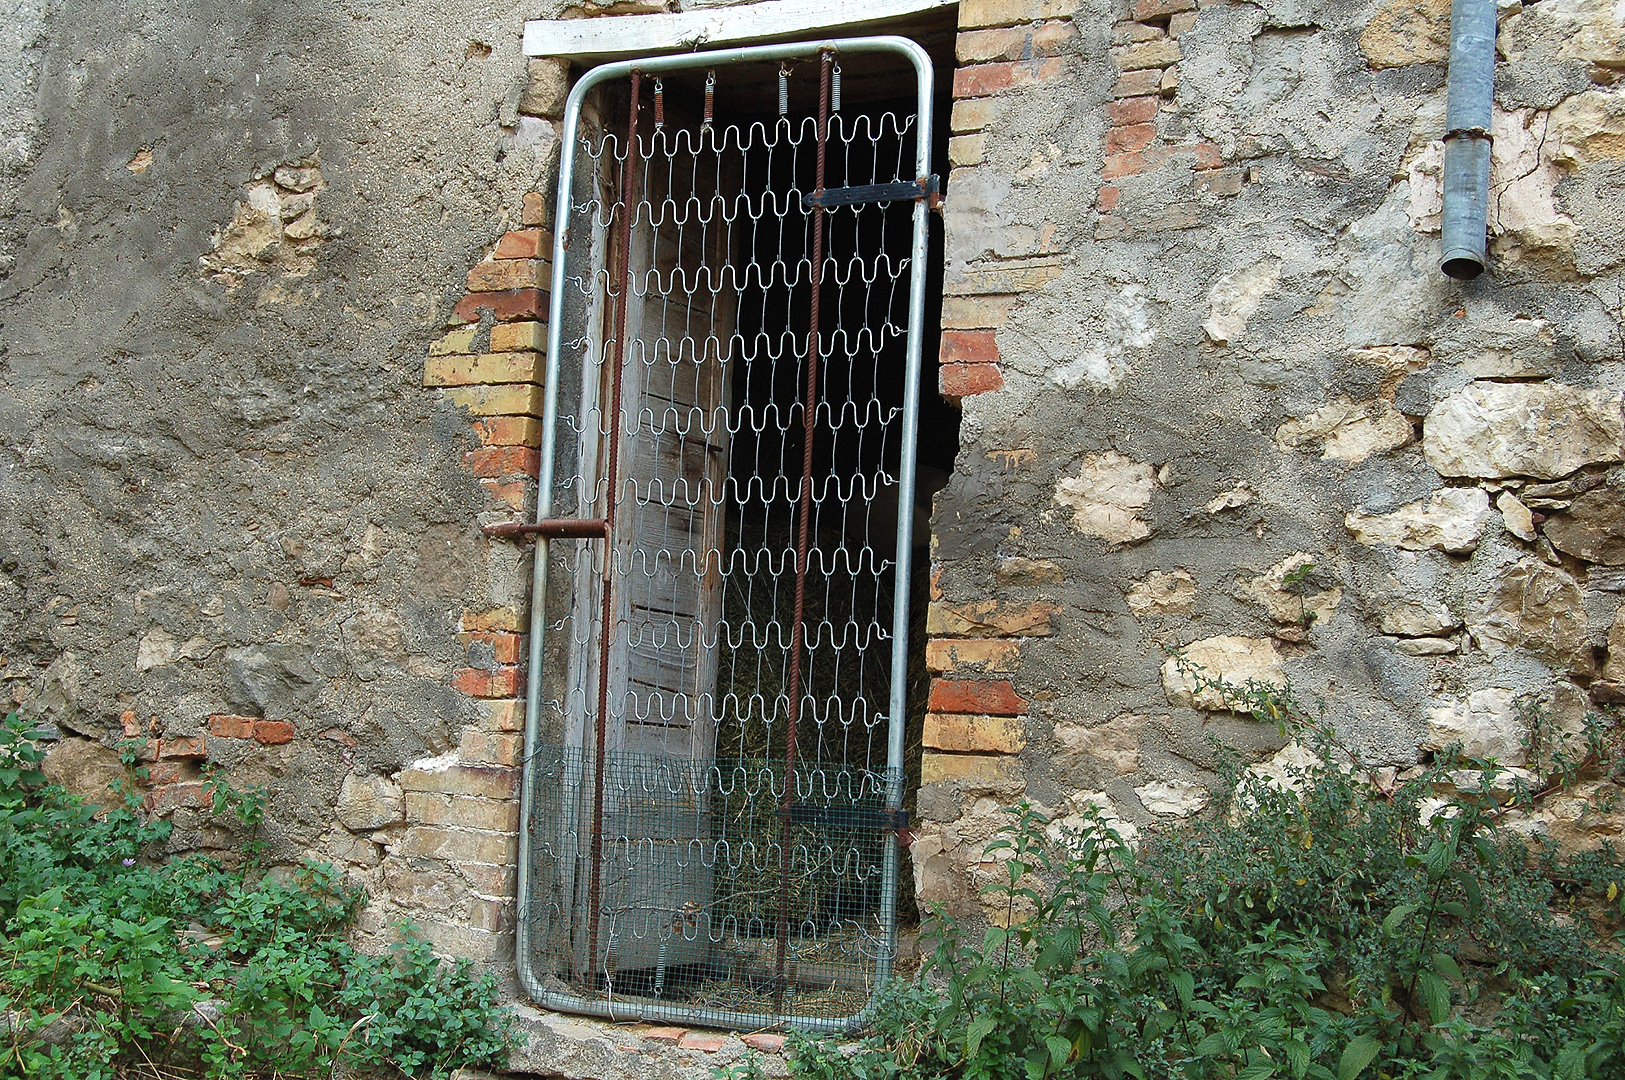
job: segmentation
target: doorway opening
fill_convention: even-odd
[[[918,765],[928,512],[957,450],[957,415],[935,395],[941,257],[927,230],[931,161],[931,63],[919,45],[883,37],[616,64],[580,110],[560,218],[564,293],[554,298],[543,516],[564,524],[538,546],[542,639],[528,771],[520,970],[550,1005],[612,1015],[728,1025],[843,1027],[865,1011],[896,957],[898,907],[913,908],[899,845]]]

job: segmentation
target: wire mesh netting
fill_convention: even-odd
[[[531,751],[527,943],[544,988],[578,999],[621,1003],[622,1015],[716,1023],[853,1016],[867,1003],[894,948],[902,700],[893,655],[907,634],[907,582],[897,574],[913,494],[903,483],[911,262],[921,218],[895,190],[914,181],[917,116],[906,109],[839,107],[840,56],[827,51],[811,61],[817,93],[799,115],[788,66],[779,68],[781,116],[721,118],[717,72],[686,80],[639,77],[604,88],[598,114],[583,113],[569,193],[549,488],[552,515],[602,523],[601,536],[548,544],[539,741]],[[842,204],[836,192],[868,191]]]

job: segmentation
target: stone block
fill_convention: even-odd
[[[400,786],[386,777],[377,775],[359,775],[351,773],[344,776],[335,810],[340,823],[353,832],[371,831],[404,820],[403,794]]]
[[[459,743],[459,761],[465,764],[513,766],[519,764],[521,752],[521,738],[515,734],[496,734],[470,729],[464,733]]]
[[[1578,495],[1564,512],[1554,513],[1544,525],[1545,536],[1557,550],[1588,562],[1612,566],[1625,565],[1625,506],[1619,488],[1613,482]],[[1513,515],[1502,508],[1509,530],[1523,534],[1513,527]],[[1520,522],[1520,528],[1532,529],[1533,519],[1531,515],[1526,524]],[[1503,499],[1511,498],[1503,493]]]
[[[396,778],[404,791],[436,792],[442,794],[481,797],[500,800],[513,798],[518,790],[519,770],[515,768],[459,765],[448,763],[455,760],[453,754],[403,769]]]
[[[423,825],[407,827],[396,850],[403,856],[445,860],[490,863],[508,862],[517,857],[517,835]]]
[[[190,781],[157,787],[145,796],[144,803],[149,812],[155,816],[164,817],[179,809],[199,809],[211,806],[212,800],[201,781]]]
[[[950,715],[926,713],[921,743],[927,748],[952,752],[990,752],[1010,754],[1019,752],[1026,744],[1024,722],[1017,717],[980,715]]]
[[[1025,604],[995,600],[985,600],[962,604],[951,604],[935,601],[928,606],[927,633],[933,636],[988,637],[1046,636],[1054,633],[1052,620],[1058,609],[1055,603],[1047,601],[1033,601]]]
[[[929,670],[939,673],[951,673],[971,669],[988,673],[1013,673],[1018,669],[1020,661],[1020,645],[1018,641],[993,638],[971,639],[931,638],[926,645],[926,662]]]
[[[1580,675],[1589,674],[1594,666],[1585,607],[1585,594],[1574,578],[1561,568],[1550,566],[1537,558],[1526,557],[1500,570],[1479,604],[1467,617],[1467,629],[1478,646],[1491,657],[1511,649],[1524,649]]]
[[[1125,596],[1131,614],[1140,619],[1161,614],[1188,614],[1192,609],[1197,589],[1196,581],[1186,570],[1178,569],[1171,572],[1155,571],[1130,587]]]
[[[540,353],[524,351],[485,354],[431,356],[426,360],[423,381],[424,386],[435,387],[541,382],[545,363]]]
[[[501,898],[515,895],[516,881],[516,869],[511,865],[457,862],[453,865],[475,895]]]
[[[1040,20],[1071,17],[1077,9],[1076,0],[965,0],[957,7],[960,30],[1007,26],[1015,26]]]
[[[921,785],[942,784],[952,785],[967,793],[984,793],[998,795],[1017,795],[1026,786],[1018,758],[1002,754],[960,754],[926,751],[921,754]]]
[[[1370,67],[1381,69],[1447,61],[1449,53],[1450,0],[1385,0],[1372,16],[1359,39],[1360,49]]]
[[[460,923],[449,923],[436,920],[421,920],[418,927],[437,955],[488,963],[512,959],[512,935],[497,934],[465,926]]]
[[[1413,550],[1437,549],[1455,553],[1466,553],[1476,549],[1493,517],[1487,493],[1475,488],[1444,488],[1428,497],[1383,514],[1371,514],[1355,511],[1345,516],[1345,524],[1357,542],[1370,546],[1383,545]]]
[[[519,808],[518,799],[498,800],[474,797],[454,796],[423,792],[407,792],[404,797],[405,820],[414,825],[444,826],[493,833],[509,833],[517,831]]]
[[[448,388],[445,396],[454,404],[467,409],[473,416],[499,416],[526,415],[538,417],[542,415],[544,402],[543,387],[534,383],[509,383]]]
[[[525,86],[518,103],[518,112],[523,115],[550,118],[562,118],[570,84],[569,71],[570,63],[568,57],[535,57],[528,60]]]
[[[1016,716],[1026,714],[1027,702],[1016,692],[1009,680],[958,680],[934,678],[930,685],[927,708],[930,712],[945,713],[984,714],[1000,716]]]
[[[523,320],[509,323],[499,323],[491,327],[489,350],[494,353],[531,351],[545,354],[547,343],[547,328],[545,323],[533,320]]]
[[[1168,37],[1178,39],[1195,27],[1199,13],[1193,10],[1174,14],[1170,17],[1167,30]]]
[[[1271,639],[1236,636],[1220,636],[1195,641],[1184,647],[1179,657],[1170,657],[1161,668],[1165,696],[1173,705],[1216,711],[1235,707],[1222,691],[1210,684],[1215,680],[1238,690],[1250,684],[1282,688],[1287,680],[1282,657],[1275,642]]]
[[[1599,389],[1589,390],[1554,382],[1518,383],[1475,382],[1435,405],[1423,422],[1423,447],[1428,463],[1442,475],[1493,478],[1521,475],[1550,480],[1565,476],[1588,464],[1620,461],[1625,453],[1625,420],[1619,392]]]

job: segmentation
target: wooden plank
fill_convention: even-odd
[[[953,7],[958,0],[763,0],[757,3],[671,13],[564,20],[535,20],[525,23],[523,50],[527,56],[566,56],[576,60],[604,61],[645,55],[750,44],[780,38],[858,35],[864,26]]]

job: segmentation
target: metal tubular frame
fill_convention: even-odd
[[[917,92],[916,175],[929,176],[931,163],[933,65],[921,46],[901,36],[875,36],[729,49],[603,64],[589,71],[573,87],[566,102],[559,168],[549,313],[537,522],[550,520],[552,513],[566,252],[571,208],[571,187],[581,108],[588,93],[609,80],[671,71],[714,68],[730,63],[815,58],[824,53],[889,53],[901,56],[915,69]],[[887,740],[887,811],[894,815],[901,809],[908,657],[909,591],[919,396],[927,258],[927,199],[915,198],[913,209],[904,401],[902,419],[893,616],[893,646]],[[517,877],[516,963],[519,981],[531,998],[548,1008],[621,1020],[631,1018],[612,1003],[546,989],[533,966],[529,924],[532,813],[538,795],[531,762],[538,749],[540,733],[540,683],[548,576],[549,532],[537,530],[533,563],[520,838]],[[770,1014],[709,1010],[700,1022],[749,1030],[782,1025],[817,1031],[849,1031],[866,1025],[874,1008],[874,996],[861,1011],[845,1018],[792,1017]],[[874,994],[890,981],[895,954],[899,864],[898,845],[885,843],[879,908],[887,940],[876,960]]]

